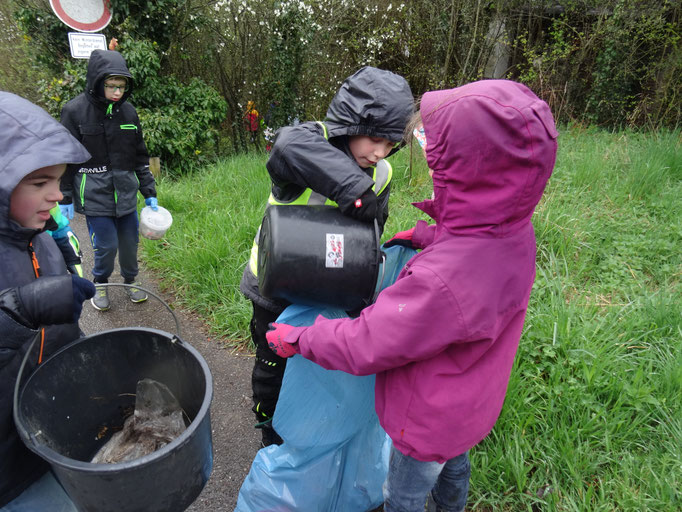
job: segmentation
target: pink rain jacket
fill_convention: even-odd
[[[433,172],[434,200],[415,204],[437,221],[434,227],[420,221],[415,230],[414,244],[426,247],[408,262],[395,283],[380,294],[375,304],[365,309],[357,319],[318,319],[311,327],[294,329],[285,339],[297,343],[301,354],[324,367],[359,375],[376,374],[375,396],[377,417],[399,451],[418,460],[443,462],[470,449],[489,434],[501,411],[535,276],[536,241],[530,219],[555,164],[557,133],[549,107],[522,84],[501,80],[486,80],[453,89],[425,93],[420,105],[427,142],[427,161]]]

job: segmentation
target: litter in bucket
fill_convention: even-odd
[[[335,206],[270,205],[267,209],[261,226],[258,253],[258,275],[260,292],[264,297],[285,299],[292,303],[315,306],[329,306],[351,311],[371,303],[381,262],[380,237],[377,224],[368,224],[343,215]]]
[[[186,429],[182,408],[168,387],[157,381],[150,379],[144,379],[137,382],[134,413],[126,419],[121,430],[117,431],[98,451],[92,459],[91,463],[115,463],[124,462],[136,459],[160,449],[177,437]]]
[[[27,447],[49,463],[56,476],[79,510],[86,512],[183,512],[198,496],[208,480],[213,464],[210,410],[212,395],[212,377],[204,359],[194,348],[176,336],[156,329],[136,327],[115,329],[84,337],[65,346],[36,368],[20,389],[21,376],[26,360],[22,364],[14,395],[14,417],[18,432]],[[149,454],[127,462],[108,464],[94,464],[89,462],[95,454],[123,424],[134,408],[137,383],[144,379],[152,379],[167,386],[177,400],[190,423],[184,432],[163,447]]]
[[[171,213],[166,209],[158,205],[158,210],[154,211],[151,207],[147,206],[141,210],[140,217],[140,234],[146,238],[154,240],[161,239],[172,224],[173,221]]]

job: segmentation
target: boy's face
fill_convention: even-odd
[[[63,197],[60,191],[59,184],[66,167],[65,163],[42,168],[32,172],[23,178],[13,190],[10,199],[10,218],[26,228],[37,229],[43,229],[50,216],[50,211]]]
[[[360,135],[350,137],[349,146],[351,152],[356,162],[360,167],[365,168],[375,165],[380,160],[386,157],[396,144],[387,139],[379,137],[372,137]]]
[[[121,98],[127,89],[127,79],[124,77],[107,77],[104,82],[104,93],[107,100],[115,102],[121,99]]]

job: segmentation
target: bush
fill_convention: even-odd
[[[134,98],[150,155],[160,156],[166,168],[174,173],[180,173],[203,161],[206,156],[213,156],[217,144],[218,128],[226,116],[227,104],[218,92],[196,77],[184,84],[172,76],[163,76],[159,74],[161,64],[156,44],[145,41],[129,41],[120,47],[136,83]]]
[[[159,75],[160,65],[158,46],[147,41],[128,41],[119,47],[134,78],[135,85],[130,101],[136,107],[142,126],[144,136],[150,155],[160,156],[165,169],[173,174],[178,174],[196,165],[205,163],[206,157],[214,155],[218,136],[218,128],[226,114],[226,103],[218,93],[197,77],[184,84],[174,77],[164,77]],[[53,116],[58,117],[64,104],[85,90],[87,62],[66,60],[64,64],[64,70],[61,76],[42,82],[40,89],[43,104]]]

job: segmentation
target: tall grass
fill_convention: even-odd
[[[612,133],[569,126],[560,137],[557,167],[534,217],[538,246],[537,274],[524,331],[501,417],[490,436],[471,452],[473,475],[469,505],[472,510],[585,511],[676,511],[682,509],[682,325],[680,280],[682,268],[682,143],[680,132]],[[237,287],[269,191],[264,155],[234,158],[178,182],[159,184],[160,202],[174,213],[174,224],[163,243],[144,241],[145,264],[157,271],[165,285],[176,291],[179,300],[202,316],[215,333],[236,342],[246,339],[249,307]],[[421,214],[408,203],[430,196],[430,183],[423,160],[405,149],[393,158],[394,172],[391,212],[385,235],[410,227]]]

